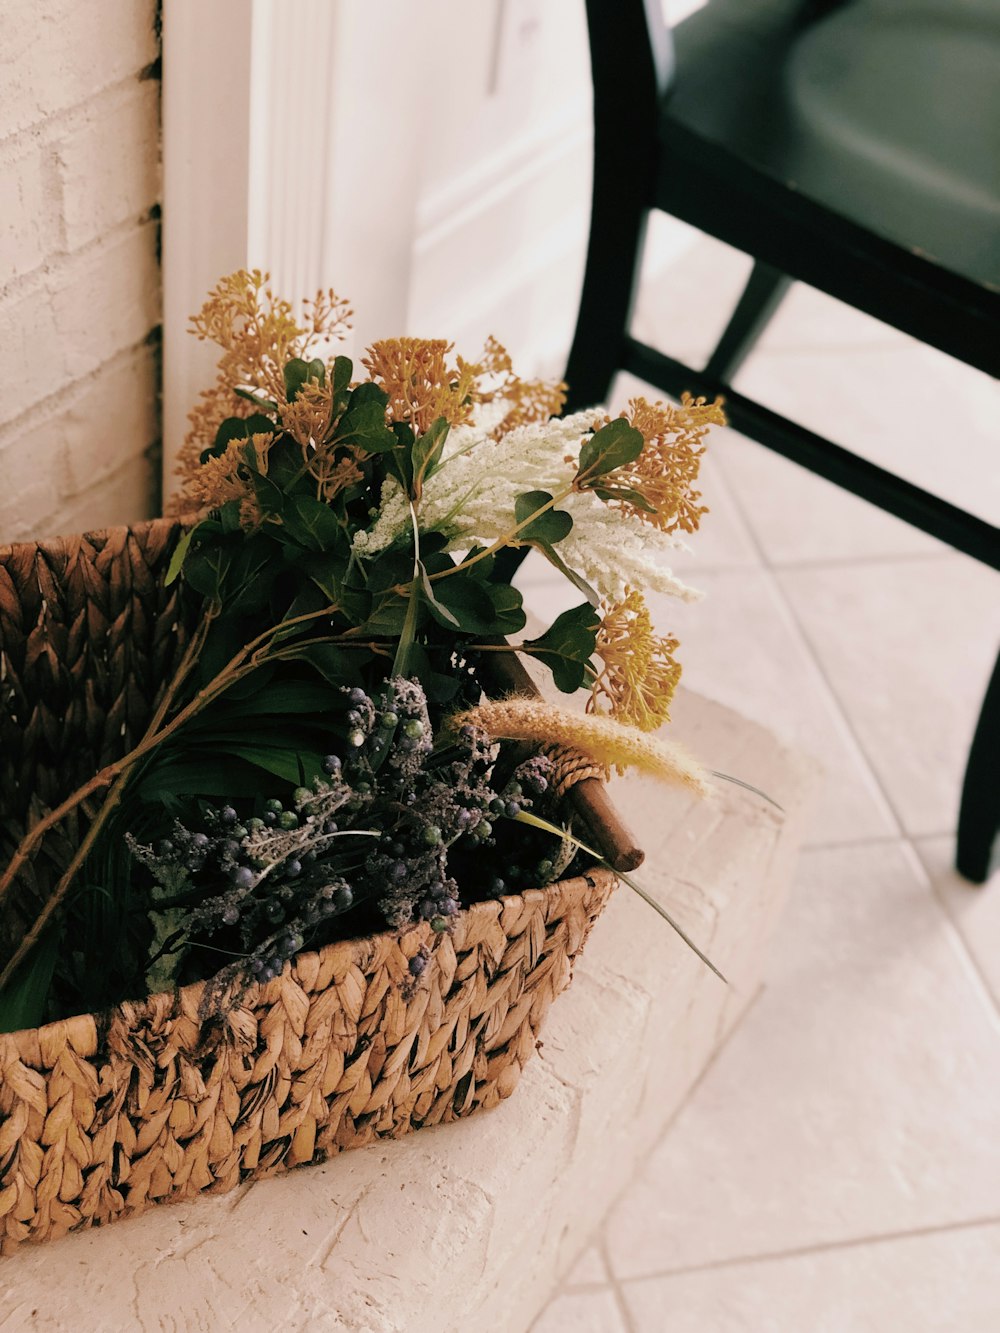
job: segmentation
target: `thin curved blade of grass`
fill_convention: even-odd
[[[658,913],[707,967],[727,985],[727,979],[692,940],[660,903],[659,903],[627,874],[614,868],[595,850],[584,843],[567,831],[526,811],[521,811],[514,817],[516,821],[528,824],[573,843],[582,850],[593,857],[604,867],[610,870]]]
[[[785,813],[784,807],[762,790],[744,780],[716,770],[709,770],[710,775],[743,788],[757,795],[781,812]]]

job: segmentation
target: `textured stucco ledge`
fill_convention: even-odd
[[[726,987],[702,966],[646,904],[621,886],[591,937],[571,988],[551,1010],[539,1056],[529,1064],[514,1096],[494,1111],[246,1187],[233,1195],[153,1210],[137,1220],[25,1250],[0,1262],[0,1305],[4,1330],[223,1330],[357,1330],[361,1333],[445,1333],[474,1327],[513,1333],[526,1328],[748,1004],[760,980],[762,957],[787,890],[816,778],[812,763],[783,748],[770,734],[717,704],[687,693],[678,700],[671,731],[710,766],[752,781],[784,806],[784,813],[729,783],[707,804],[630,778],[614,785],[612,794],[648,852],[641,882],[664,902],[730,979]]]

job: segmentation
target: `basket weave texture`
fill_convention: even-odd
[[[400,935],[382,933],[301,954],[273,981],[253,987],[224,1025],[202,1023],[198,1010],[204,983],[0,1038],[0,1251],[141,1212],[153,1204],[231,1189],[243,1182],[493,1106],[513,1092],[553,998],[569,983],[573,963],[617,881],[611,871],[597,870],[579,878],[462,910],[451,933],[435,935],[424,922]],[[29,823],[138,740],[188,635],[173,590],[163,590],[161,577],[179,529],[160,522],[0,551],[0,793],[3,854],[8,856]],[[36,857],[14,903],[5,905],[4,934],[15,939],[71,851],[78,830],[70,826],[46,858]],[[424,946],[431,956],[420,979],[410,978],[407,961]]]

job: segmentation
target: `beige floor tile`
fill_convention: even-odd
[[[874,844],[805,852],[788,913],[771,951],[770,979],[760,999],[605,1225],[608,1259],[620,1279],[1000,1216],[1000,1025],[919,868],[904,844]]]
[[[950,838],[920,839],[915,844],[917,852],[930,878],[935,891],[961,935],[980,972],[998,1005],[1000,1007],[1000,869],[983,885],[972,885],[954,871],[954,839]]]
[[[687,685],[736,709],[819,760],[824,772],[824,785],[807,839],[816,844],[895,835],[899,829],[810,655],[766,571],[747,570],[690,575],[691,581],[707,595],[691,606],[667,597],[649,598],[659,629],[678,634]],[[554,583],[538,565],[528,566],[523,586],[526,608],[546,624],[580,599],[564,580]],[[753,783],[753,773],[733,774]],[[703,754],[702,761],[712,767],[714,757]]]
[[[590,1290],[568,1291],[558,1295],[552,1300],[532,1326],[532,1333],[628,1333],[611,1288],[606,1286]]]
[[[679,636],[686,684],[737,709],[818,759],[825,770],[825,782],[809,838],[816,843],[882,836],[896,832],[896,826],[857,747],[845,727],[830,694],[766,572],[733,571],[690,578],[706,595],[703,601],[689,606],[664,597],[651,599],[657,624]],[[753,783],[752,773],[735,775]]]
[[[1000,1327],[1000,1225],[985,1225],[718,1269],[624,1284],[624,1294],[636,1333],[812,1333],[992,1333]]]
[[[602,1256],[596,1245],[591,1245],[582,1252],[564,1279],[563,1286],[568,1289],[579,1287],[606,1284],[610,1278]]]
[[[736,387],[743,393],[927,489],[995,523],[1000,521],[1000,472],[996,460],[1000,426],[1000,382],[909,339],[901,344],[840,350],[836,356],[823,349],[782,352],[760,351],[749,359],[736,380]]]
[[[940,553],[947,548],[933,538],[735,432],[729,430],[714,443],[716,465],[723,470],[732,496],[770,564],[782,565],[820,561],[855,560],[914,554]]]
[[[954,829],[968,746],[1000,638],[1000,580],[995,572],[953,553],[937,557],[873,563],[863,568],[836,566],[780,571],[777,576],[868,758],[908,832],[915,835],[938,835]]]
[[[749,257],[717,240],[670,220],[672,257],[655,271],[648,267],[640,287],[632,328],[634,335],[667,354],[701,367],[707,360],[731,314],[753,265]],[[803,284],[793,284],[757,345],[760,351],[834,350],[903,344],[904,334]],[[655,256],[658,248],[655,237],[647,253]]]

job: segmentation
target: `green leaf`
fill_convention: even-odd
[[[590,604],[583,604],[562,613],[544,634],[526,642],[525,646],[551,669],[555,684],[562,692],[571,693],[580,688],[588,674],[589,661],[596,648],[596,637],[601,618]]]
[[[430,703],[446,703],[451,701],[457,693],[461,684],[460,678],[454,674],[447,674],[437,671],[432,667],[430,658],[426,649],[421,643],[415,642],[411,650],[410,659],[411,674],[418,678]]]
[[[49,928],[38,942],[0,993],[0,1032],[15,1032],[39,1026],[42,1021],[59,951],[59,930]]]
[[[497,617],[490,593],[485,586],[470,570],[469,574],[456,573],[433,584],[435,601],[430,607],[431,613],[445,628],[460,629],[463,633],[476,635],[498,633]]]
[[[573,525],[572,517],[564,511],[549,508],[535,518],[530,517],[553,500],[552,495],[544,491],[536,490],[519,495],[515,501],[515,517],[519,527],[515,540],[519,542],[530,542],[552,546],[567,536]]]
[[[135,796],[145,804],[159,802],[173,809],[179,799],[188,800],[196,796],[209,797],[253,797],[261,791],[260,770],[229,755],[215,758],[210,754],[199,750],[197,759],[190,756],[162,757],[148,769],[135,785]]]
[[[213,748],[243,760],[253,766],[291,783],[298,783],[301,774],[300,751],[283,746],[256,744],[243,744],[236,742],[216,743]]]
[[[261,414],[253,414],[246,418],[231,417],[226,419],[220,424],[212,447],[201,454],[201,462],[205,462],[209,457],[222,455],[233,440],[250,440],[252,435],[265,433],[271,435],[276,434],[276,427],[271,419]]]
[[[234,391],[236,395],[251,403],[269,413],[274,414],[278,412],[278,404],[263,398],[251,391],[246,389],[237,387]]]
[[[288,535],[311,551],[321,552],[338,543],[342,533],[341,525],[327,504],[311,495],[293,495],[283,510],[284,526]]]
[[[386,424],[385,411],[388,400],[387,394],[375,384],[366,382],[358,386],[352,391],[348,405],[339,421],[336,434],[338,443],[349,444],[372,453],[385,452],[397,448],[397,438]]]
[[[358,650],[343,650],[331,644],[311,644],[295,651],[295,660],[305,662],[320,674],[326,681],[335,686],[356,683],[359,663],[365,655]]]
[[[264,516],[274,519],[280,518],[283,514],[286,498],[285,493],[272,477],[259,472],[253,464],[252,450],[248,444],[247,451],[247,463],[250,473],[250,481],[257,501]]]
[[[405,613],[399,631],[398,641],[391,674],[396,677],[409,675],[411,670],[410,655],[414,645],[419,622],[422,597],[421,579],[416,578],[410,584],[409,593],[405,601]],[[417,559],[418,574],[424,578],[423,567]]]
[[[564,562],[554,548],[546,544],[539,544],[539,548],[551,564],[561,573],[585,596],[592,607],[598,607],[600,602],[599,594],[574,570]]]
[[[187,553],[197,528],[192,528],[183,534],[179,540],[172,554],[164,581],[166,587],[172,585],[179,575]]]
[[[403,597],[395,593],[391,593],[375,603],[370,615],[360,628],[362,632],[377,638],[398,638],[403,632],[410,606],[413,599],[409,596]]]
[[[636,459],[642,451],[644,440],[642,434],[623,418],[616,418],[598,430],[581,446],[577,482],[588,482]]]
[[[440,417],[434,421],[428,430],[415,441],[412,447],[413,491],[415,497],[419,496],[422,483],[434,473],[440,464],[440,456],[451,425],[446,418]]]
[[[230,534],[241,531],[240,513],[241,503],[237,498],[226,502],[219,510],[219,519],[223,533]]]
[[[422,594],[434,619],[446,628],[459,630],[463,627],[457,616],[443,603],[439,601],[435,595],[434,587],[429,578],[426,570],[421,564],[420,575],[420,584]]]
[[[263,609],[268,603],[273,583],[281,569],[280,550],[269,538],[259,535],[244,537],[238,548],[225,583],[231,591],[224,608],[227,615],[248,615]]]
[[[508,584],[486,582],[483,586],[492,603],[493,613],[493,633],[505,636],[520,631],[526,625],[526,616],[523,609],[523,599],[520,591]]]
[[[600,499],[606,502],[614,500],[625,502],[633,507],[653,514],[657,512],[656,507],[650,503],[642,493],[632,488],[614,486],[610,487],[600,486],[592,486],[592,490]]]
[[[353,367],[351,359],[345,356],[337,356],[334,361],[332,372],[332,384],[333,412],[335,417],[339,417],[347,405],[350,395],[350,383],[353,371]]]
[[[212,600],[222,602],[226,578],[232,565],[233,548],[215,542],[190,549],[184,562],[183,571],[186,582],[197,592]]]
[[[300,358],[294,358],[285,365],[283,374],[287,400],[292,403],[307,381],[312,381],[322,386],[325,381],[325,367],[323,361],[318,358],[308,362]]]

